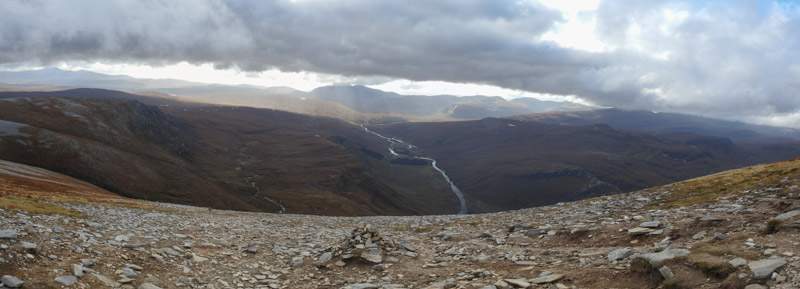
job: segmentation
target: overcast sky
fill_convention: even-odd
[[[661,111],[674,111],[800,127],[800,63],[800,8],[790,1],[559,1],[443,0],[437,1],[315,0],[0,0],[0,65],[6,69],[51,66],[127,74],[139,77],[172,78],[209,82],[292,86],[301,89],[339,82],[361,83],[398,92],[463,94],[532,95],[549,98],[572,97],[600,105]]]

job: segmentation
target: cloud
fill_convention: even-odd
[[[800,87],[800,59],[798,55],[800,40],[800,12],[796,6],[779,2],[755,1],[708,1],[698,2],[660,1],[605,1],[597,11],[597,32],[607,44],[616,47],[616,51],[625,51],[642,57],[636,62],[630,56],[615,60],[617,68],[626,64],[631,68],[623,78],[629,81],[637,79],[642,92],[636,97],[638,106],[654,109],[674,110],[749,120],[768,118],[774,123],[798,125],[796,115],[800,108],[800,100],[795,93]],[[607,99],[596,99],[601,102]]]
[[[800,99],[792,94],[800,88],[800,64],[797,55],[800,32],[798,8],[781,2],[683,1],[603,1],[595,11],[580,12],[595,25],[593,38],[602,41],[607,50],[593,52],[563,47],[543,37],[568,20],[560,12],[528,0],[501,1],[461,0],[418,1],[246,0],[9,0],[0,2],[0,64],[41,65],[72,61],[149,64],[155,65],[185,62],[254,71],[277,69],[290,72],[305,71],[360,78],[368,82],[393,79],[488,84],[546,94],[575,95],[600,105],[698,113],[731,118],[797,121]]]

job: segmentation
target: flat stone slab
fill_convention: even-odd
[[[753,273],[753,278],[758,279],[766,279],[770,277],[772,273],[787,263],[784,258],[771,258],[750,262],[748,265],[750,269]]]

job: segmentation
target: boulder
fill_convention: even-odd
[[[505,279],[504,281],[515,288],[528,288],[532,285],[525,279]]]
[[[561,274],[546,274],[548,275],[543,275],[539,277],[530,280],[531,283],[538,284],[543,284],[552,283],[562,279],[565,276]]]
[[[609,262],[618,261],[623,260],[633,254],[633,252],[631,248],[620,248],[618,249],[612,250],[612,251],[608,253],[607,258]]]
[[[17,231],[16,230],[8,229],[3,229],[5,230],[0,230],[0,239],[16,239],[18,235]]]
[[[663,225],[659,222],[655,221],[648,221],[640,224],[639,227],[644,228],[656,229],[661,227]]]
[[[342,287],[342,289],[377,289],[381,287],[379,286],[374,284],[368,283],[358,283],[356,284],[352,284]]]
[[[55,282],[65,286],[69,286],[74,285],[78,281],[77,277],[70,275],[63,275],[65,276],[60,276],[56,278],[55,277]]]
[[[753,274],[753,279],[766,279],[770,277],[776,270],[783,266],[787,263],[785,259],[777,257],[779,258],[771,258],[754,261],[750,262],[748,265]]]
[[[668,248],[660,252],[652,253],[638,254],[633,256],[633,259],[631,264],[632,270],[642,273],[647,273],[652,272],[658,268],[662,267],[667,262],[676,258],[688,256],[690,252],[685,249],[680,249]]]
[[[0,277],[0,281],[1,281],[4,287],[11,288],[21,288],[24,283],[24,281],[23,281],[18,278],[14,276],[7,275],[3,275],[5,276]]]
[[[140,289],[162,289],[162,288],[155,285],[151,283],[143,283],[137,288]]]
[[[795,210],[783,213],[773,218],[773,220],[784,222],[794,218],[800,216],[800,208]]]

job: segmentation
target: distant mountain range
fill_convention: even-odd
[[[320,87],[310,92],[305,92],[286,87],[263,87],[243,85],[214,85],[175,80],[153,79],[140,79],[127,76],[109,75],[85,71],[69,71],[52,68],[30,71],[0,72],[0,83],[33,86],[51,86],[57,88],[100,88],[148,94],[159,93],[178,100],[217,104],[246,106],[276,109],[299,113],[340,118],[352,121],[392,122],[410,120],[425,120],[432,121],[478,119],[488,117],[503,117],[540,112],[586,110],[591,108],[577,103],[546,101],[529,98],[520,98],[509,100],[500,97],[484,96],[469,96],[463,97],[448,95],[427,96],[423,95],[403,95],[356,85],[340,85]]]

